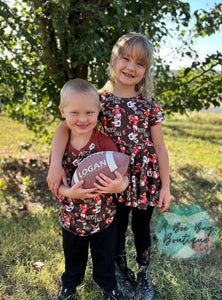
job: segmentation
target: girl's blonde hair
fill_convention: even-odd
[[[74,79],[72,79],[66,82],[60,92],[60,103],[59,107],[62,108],[64,108],[66,101],[67,94],[71,91],[78,92],[76,93],[92,94],[97,97],[96,98],[98,108],[100,107],[100,103],[99,96],[97,89],[89,82],[85,80],[78,78]]]
[[[120,37],[114,46],[112,50],[111,56],[110,63],[108,70],[109,79],[102,89],[98,92],[102,93],[107,92],[112,92],[115,82],[115,75],[114,68],[116,60],[120,57],[124,57],[125,55],[129,55],[130,53],[134,53],[135,49],[137,52],[137,56],[138,60],[142,62],[145,67],[145,73],[144,77],[135,87],[136,92],[139,92],[142,96],[147,97],[151,96],[153,89],[152,78],[151,80],[150,69],[151,65],[153,56],[153,49],[152,45],[145,36],[141,34],[133,32],[124,35]]]

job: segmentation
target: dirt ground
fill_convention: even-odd
[[[28,211],[36,209],[44,209],[45,206],[57,204],[56,197],[49,191],[48,186],[46,180],[48,169],[48,164],[45,160],[34,158],[24,157],[20,159],[5,159],[1,161],[0,172],[0,188],[2,191],[5,199],[4,203],[5,203],[1,209],[15,215],[18,211]]]

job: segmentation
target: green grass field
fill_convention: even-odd
[[[22,299],[33,300],[47,300],[54,299],[60,289],[60,277],[64,269],[61,231],[58,222],[59,205],[56,198],[49,192],[46,182],[48,159],[50,148],[44,141],[37,138],[24,125],[15,123],[4,115],[0,115],[0,158],[0,198],[1,202],[0,217],[1,221],[0,232],[1,249],[0,260],[0,299],[9,300],[18,300]],[[210,253],[198,259],[174,260],[165,254],[158,251],[155,230],[158,219],[161,215],[156,208],[152,221],[152,245],[151,268],[156,296],[156,300],[178,300],[182,299],[209,300],[222,299],[221,231],[222,225],[221,215],[222,193],[222,114],[198,112],[189,113],[189,117],[176,115],[174,118],[168,119],[163,123],[164,136],[170,159],[172,206],[176,204],[193,205],[197,204],[205,209],[217,228],[217,239]],[[79,299],[90,300],[101,300],[101,291],[92,280],[92,264],[90,259],[89,261],[84,282],[78,289]],[[127,240],[129,261],[129,265],[136,273],[135,252],[132,234],[129,227]],[[43,263],[36,266],[36,262]]]

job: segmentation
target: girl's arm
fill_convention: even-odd
[[[159,164],[159,168],[161,183],[161,187],[159,199],[159,210],[162,212],[168,209],[171,200],[170,193],[169,172],[169,162],[168,153],[164,142],[161,124],[158,124],[151,127],[151,132],[152,140],[154,145],[155,151],[157,155]]]
[[[48,186],[52,193],[58,196],[58,190],[61,182],[66,186],[68,186],[65,172],[63,167],[62,166],[62,161],[63,157],[69,137],[69,129],[65,121],[56,129],[52,142],[51,154],[50,161],[50,165],[47,178]]]

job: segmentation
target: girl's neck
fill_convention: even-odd
[[[112,93],[116,96],[122,98],[129,98],[137,96],[139,94],[134,90],[136,89],[128,87],[125,89],[121,88],[115,85],[114,85]]]

